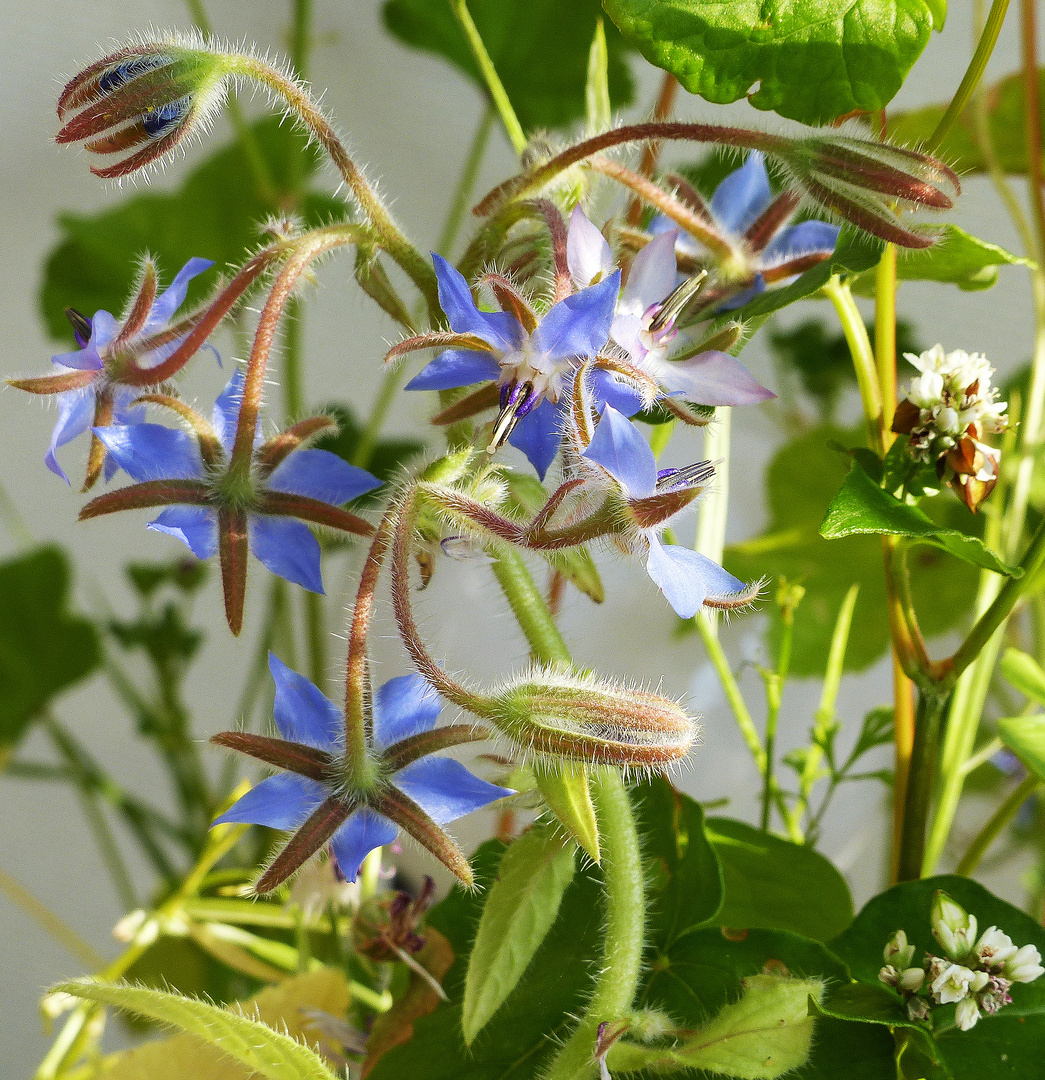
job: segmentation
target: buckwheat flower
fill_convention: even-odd
[[[908,395],[897,407],[892,426],[894,432],[908,435],[908,453],[916,461],[935,465],[940,479],[946,479],[973,512],[987,498],[997,481],[1000,453],[982,441],[985,436],[1004,432],[1008,425],[1007,404],[997,400],[997,390],[990,384],[994,371],[983,355],[957,350],[948,353],[938,344],[920,355],[904,354],[921,373],[912,379]]]
[[[687,188],[687,201],[697,203],[697,208],[732,249],[732,255],[718,264],[717,271],[723,283],[741,290],[720,306],[726,309],[740,307],[770,284],[783,282],[831,257],[835,248],[840,227],[827,222],[810,219],[794,225],[787,224],[799,206],[800,198],[794,191],[787,190],[774,197],[762,153],[752,150],[743,166],[726,176],[717,187],[709,204],[705,205],[694,189]],[[707,249],[695,238],[677,228],[667,217],[657,216],[650,229],[656,233],[677,232],[675,244],[678,254],[693,263],[704,264],[710,259]]]
[[[746,585],[709,558],[691,549],[662,543],[657,533],[670,517],[696,498],[713,475],[713,467],[705,462],[687,469],[658,471],[652,451],[640,432],[622,415],[610,406],[606,406],[591,442],[582,456],[608,475],[619,489],[626,511],[631,519],[631,538],[640,548],[645,548],[647,572],[678,615],[690,619],[704,606],[727,608],[744,607],[756,598],[760,586]]]
[[[132,404],[142,393],[142,378],[147,379],[149,370],[158,367],[175,351],[190,328],[185,324],[172,328],[171,321],[185,300],[189,281],[213,266],[211,259],[190,258],[165,290],[158,293],[155,267],[150,260],[145,260],[139,286],[122,320],[101,309],[90,320],[69,308],[68,313],[79,348],[51,357],[57,373],[35,378],[8,380],[11,385],[35,394],[54,396],[59,412],[45,460],[48,469],[69,483],[55,452],[94,426],[139,424],[144,420],[145,408]],[[84,490],[91,488],[103,470],[107,481],[113,477],[118,466],[97,438],[93,438]],[[135,386],[125,381],[132,374],[140,377]]]
[[[257,824],[295,833],[254,887],[261,894],[276,887],[328,843],[339,869],[348,881],[354,881],[368,852],[393,842],[402,827],[470,885],[472,875],[466,858],[441,826],[515,792],[477,778],[458,761],[432,752],[473,737],[468,727],[433,730],[442,707],[441,699],[417,673],[389,680],[374,693],[368,729],[366,783],[358,782],[360,763],[346,761],[344,715],[317,687],[270,654],[269,666],[275,685],[274,717],[281,739],[240,732],[224,732],[211,741],[252,756],[284,770],[260,782],[215,821]]]
[[[777,396],[759,384],[742,363],[722,350],[710,350],[673,361],[670,354],[673,344],[686,345],[686,341],[677,341],[676,321],[701,281],[692,277],[676,288],[678,276],[675,251],[678,229],[656,236],[637,253],[617,304],[609,335],[635,366],[649,375],[667,395],[679,395],[695,403],[711,406],[728,406],[754,404]],[[612,253],[605,238],[578,206],[571,216],[567,245],[569,266],[575,286],[582,289],[612,273]]]
[[[972,997],[966,997],[958,1001],[955,1012],[955,1025],[962,1031],[970,1030],[978,1021],[980,1017],[980,1011],[976,999]]]
[[[938,1004],[944,1004],[961,1001],[969,994],[977,973],[961,965],[934,957],[934,962],[930,965],[929,977],[932,981],[930,987],[933,998]]]
[[[990,926],[980,937],[976,944],[974,952],[980,967],[989,971],[1001,971],[1009,960],[1017,954],[1018,950],[1009,936],[1005,934],[995,926]]]
[[[227,615],[234,634],[241,629],[248,551],[252,552],[270,571],[313,592],[323,593],[319,544],[304,521],[366,536],[373,529],[362,519],[339,508],[342,504],[381,485],[378,479],[327,451],[303,447],[304,442],[330,429],[334,422],[322,416],[302,421],[264,443],[256,441],[249,461],[236,461],[233,452],[244,383],[244,373],[237,371],[215,403],[211,423],[182,402],[160,395],[146,395],[146,400],[172,408],[189,424],[193,433],[150,423],[95,428],[95,432],[113,458],[137,484],[99,496],[81,510],[81,520],[124,509],[166,507],[147,527],[179,538],[202,560],[220,554]]]
[[[953,961],[961,961],[966,959],[972,951],[977,937],[977,921],[975,916],[971,914],[944,892],[938,890],[934,895],[931,916],[931,925],[932,933],[943,949],[947,957]]]
[[[981,1010],[988,1015],[993,1015],[1006,1005],[1011,1004],[1012,1000],[1009,990],[1011,984],[1010,980],[997,976],[991,976],[986,987],[980,993],[977,999]]]
[[[542,479],[558,452],[574,379],[581,359],[595,357],[608,341],[621,277],[616,270],[599,283],[563,298],[538,319],[517,295],[512,297],[514,309],[488,313],[479,309],[463,276],[440,256],[433,254],[441,305],[454,335],[423,335],[400,344],[393,353],[447,343],[454,346],[443,351],[406,385],[406,390],[443,390],[490,382],[499,389],[500,410],[488,449],[495,450],[508,441],[526,455]],[[599,403],[610,402],[633,414],[642,404],[635,391],[618,383],[608,371],[597,369],[593,375],[592,395]]]
[[[1025,945],[1006,961],[1002,970],[1004,977],[1012,982],[1028,983],[1035,980],[1045,974],[1045,968],[1041,963],[1042,957],[1037,948],[1032,945]]]
[[[909,943],[905,931],[901,930],[897,931],[893,938],[887,944],[883,953],[886,963],[898,969],[904,969],[910,966],[914,957],[915,947]]]

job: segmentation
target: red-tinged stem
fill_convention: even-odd
[[[248,521],[246,510],[222,508],[218,512],[218,527],[219,555],[227,620],[233,635],[238,636],[242,628],[249,549]]]
[[[550,236],[554,270],[553,305],[572,293],[572,282],[567,260],[567,228],[561,212],[555,204],[547,199],[537,199],[533,201],[548,229]]]
[[[467,858],[448,834],[436,824],[422,808],[396,787],[388,787],[374,804],[374,809],[388,818],[410,835],[437,858],[469,888],[474,885],[474,876]]]
[[[100,375],[98,370],[78,370],[67,373],[21,379],[6,379],[7,383],[13,387],[31,393],[41,395],[47,395],[65,392],[69,390],[79,389],[91,384]]]
[[[323,802],[319,807],[297,831],[256,884],[255,891],[260,894],[270,892],[294,873],[313,855],[327,843],[352,812],[352,808],[333,796]]]
[[[321,501],[300,495],[267,490],[260,494],[257,512],[278,516],[289,516],[351,534],[368,537],[373,535],[373,526],[363,518]]]
[[[307,745],[259,735],[248,732],[229,731],[216,734],[211,738],[211,742],[247,755],[287,771],[293,772],[321,783],[329,783],[332,775],[333,760],[330,754]]]
[[[659,122],[667,120],[672,113],[679,86],[677,78],[670,73],[665,73],[653,114],[654,120]],[[650,141],[645,147],[639,168],[639,174],[651,179],[655,173],[661,148],[660,141]],[[638,226],[642,219],[642,202],[639,197],[632,200],[627,216],[628,225]]]
[[[89,491],[97,481],[101,474],[105,459],[106,447],[97,434],[92,430],[90,447],[85,478],[81,493]],[[95,410],[93,427],[106,427],[112,423],[114,408],[112,390],[106,386],[96,394]]]
[[[83,521],[116,511],[151,508],[166,505],[180,504],[206,506],[209,502],[209,491],[202,482],[189,480],[154,480],[137,484],[98,496],[81,509],[78,520]]]
[[[255,458],[259,473],[262,477],[266,477],[293,451],[320,433],[329,431],[337,426],[332,418],[325,416],[316,416],[299,421],[278,434],[258,448]]]

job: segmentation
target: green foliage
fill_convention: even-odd
[[[489,1021],[522,977],[529,963],[555,921],[563,895],[574,875],[574,844],[554,828],[538,825],[512,843],[502,858],[497,877],[487,896],[474,945],[470,954],[464,992],[462,1024],[465,1041],[470,1044]]]
[[[822,536],[832,540],[860,534],[897,535],[935,546],[970,564],[1015,578],[1022,576],[1022,568],[1008,565],[979,538],[954,529],[942,528],[917,507],[904,502],[882,488],[866,473],[859,461],[854,461],[853,466],[827,511],[820,531]]]
[[[317,1054],[301,1043],[261,1023],[202,1001],[156,990],[125,985],[101,984],[86,979],[59,985],[56,991],[130,1011],[193,1034],[269,1080],[335,1080],[335,1076]]]
[[[998,733],[1000,738],[1039,779],[1045,781],[1045,713],[1032,716],[1004,718],[998,721]]]
[[[927,43],[933,29],[941,30],[945,5],[939,0],[808,0],[800,5],[778,0],[735,0],[709,3],[704,0],[605,0],[606,11],[628,39],[651,63],[675,74],[686,89],[720,105],[746,97],[753,106],[810,124],[825,123],[857,110],[873,112],[887,106]]]
[[[52,699],[96,670],[102,659],[97,632],[91,622],[69,613],[70,569],[66,553],[57,546],[41,546],[24,555],[0,563],[0,763],[20,739],[31,722]]]
[[[707,821],[707,836],[722,866],[724,885],[723,902],[714,917],[715,925],[739,929],[759,928],[789,930],[824,943],[842,932],[853,920],[853,905],[846,882],[830,861],[810,847],[791,843],[736,820],[716,817]]]
[[[601,11],[598,0],[571,0],[567,14],[559,0],[470,0],[467,6],[524,130],[564,127],[585,116],[585,98],[590,50]],[[383,10],[386,27],[395,37],[407,44],[441,56],[468,76],[485,93],[486,87],[464,35],[448,3],[425,0],[387,0]],[[610,101],[615,110],[629,105],[633,97],[633,83],[625,61],[627,47],[613,26],[606,26],[607,70]]]
[[[1005,650],[1000,662],[1001,673],[1012,686],[1031,701],[1045,706],[1045,672],[1036,660],[1028,654],[1012,647]]]
[[[271,214],[293,212],[312,225],[345,217],[345,203],[326,194],[309,193],[296,204],[293,192],[300,177],[313,174],[321,160],[316,146],[309,147],[301,133],[271,116],[251,128],[276,190],[274,200],[263,199],[239,142],[220,150],[194,169],[178,189],[168,193],[147,192],[123,199],[111,208],[90,214],[62,213],[58,219],[61,238],[46,260],[39,296],[40,314],[49,333],[56,339],[72,340],[72,330],[63,312],[70,305],[90,315],[101,308],[118,314],[127,300],[136,276],[135,255],[147,252],[157,259],[167,281],[193,255],[215,260],[217,269],[190,284],[189,301],[201,300],[213,287],[217,271],[240,263],[259,242],[261,226]]]

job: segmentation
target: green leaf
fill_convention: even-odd
[[[585,92],[585,113],[589,132],[594,134],[608,129],[612,123],[612,105],[609,88],[608,73],[609,54],[604,20],[600,17],[596,22],[595,31],[589,52]]]
[[[189,301],[201,300],[212,288],[218,269],[243,262],[249,250],[257,246],[263,221],[276,210],[297,212],[308,225],[345,217],[345,203],[326,194],[310,193],[295,207],[292,192],[298,175],[311,175],[320,160],[318,148],[309,146],[303,134],[270,116],[251,127],[275,183],[278,206],[260,200],[250,168],[238,142],[217,152],[193,170],[179,188],[169,193],[148,192],[123,199],[110,208],[92,214],[64,213],[59,216],[60,241],[47,257],[39,297],[41,316],[52,337],[72,340],[72,331],[63,311],[69,305],[90,315],[101,309],[118,313],[127,301],[137,273],[137,256],[146,251],[157,259],[167,281],[193,255],[213,259],[218,267],[190,284]]]
[[[577,844],[597,863],[600,858],[599,833],[594,806],[591,796],[588,772],[585,764],[562,761],[554,771],[543,769],[535,766],[533,770],[537,785],[548,807],[562,826]]]
[[[497,879],[487,895],[475,942],[469,960],[464,992],[462,1023],[465,1041],[470,1045],[517,984],[556,919],[563,895],[574,875],[574,844],[550,827],[537,825],[511,844],[502,858]]]
[[[673,73],[687,90],[717,104],[726,104],[746,97],[753,106],[810,124],[825,123],[855,111],[877,111],[888,105],[928,42],[932,30],[941,28],[939,0],[808,0],[800,5],[786,0],[605,0],[604,7],[627,38],[651,63]]]
[[[0,564],[0,762],[19,740],[33,719],[47,706],[51,699],[98,669],[101,659],[98,635],[92,623],[68,612],[71,571],[65,552],[56,546],[45,546]]]
[[[1038,704],[1045,705],[1045,672],[1035,659],[1028,654],[1011,647],[1005,650],[1000,663],[1000,668],[1003,675],[1017,691]]]
[[[598,0],[571,0],[567,14],[560,0],[470,0],[467,6],[524,130],[563,127],[584,116],[589,53],[601,11]],[[461,29],[446,0],[388,0],[383,9],[385,25],[395,37],[407,44],[441,56],[469,77],[485,96],[487,88]],[[633,83],[625,61],[626,45],[613,27],[606,27],[609,96],[615,110],[629,105],[633,97]]]
[[[1032,716],[1007,718],[998,720],[998,729],[1000,738],[1039,779],[1045,781],[1045,713]]]
[[[724,884],[724,900],[714,919],[715,925],[737,929],[761,928],[790,930],[815,940],[828,941],[849,925],[853,917],[853,905],[845,880],[830,861],[810,847],[789,842],[736,820],[714,817],[707,821],[707,835],[722,865]]]
[[[301,1043],[261,1023],[202,1001],[156,990],[124,985],[102,984],[86,979],[60,984],[55,991],[126,1010],[193,1034],[269,1080],[336,1080],[335,1075],[317,1054]]]
[[[970,564],[1014,578],[1022,577],[1023,568],[1008,565],[978,538],[956,530],[942,528],[917,507],[906,504],[876,484],[857,461],[853,466],[827,511],[820,532],[827,539],[836,539],[859,534],[879,534],[903,536],[936,546]]]

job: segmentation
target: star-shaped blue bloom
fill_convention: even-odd
[[[440,696],[416,673],[388,680],[374,694],[369,750],[384,770],[378,784],[370,791],[354,791],[344,781],[344,714],[314,685],[270,654],[270,670],[275,683],[274,718],[283,741],[231,732],[215,740],[293,771],[280,772],[260,782],[215,821],[215,825],[228,822],[258,824],[281,830],[302,830],[325,806],[327,837],[313,844],[316,834],[308,833],[301,860],[287,859],[278,871],[284,879],[328,841],[339,868],[348,880],[354,880],[367,853],[396,839],[399,827],[388,815],[411,814],[411,832],[424,844],[430,832],[434,841],[449,840],[440,827],[515,792],[479,779],[457,760],[426,751],[425,738],[430,738],[443,705]],[[266,874],[259,883],[259,891],[266,891],[279,883]]]

